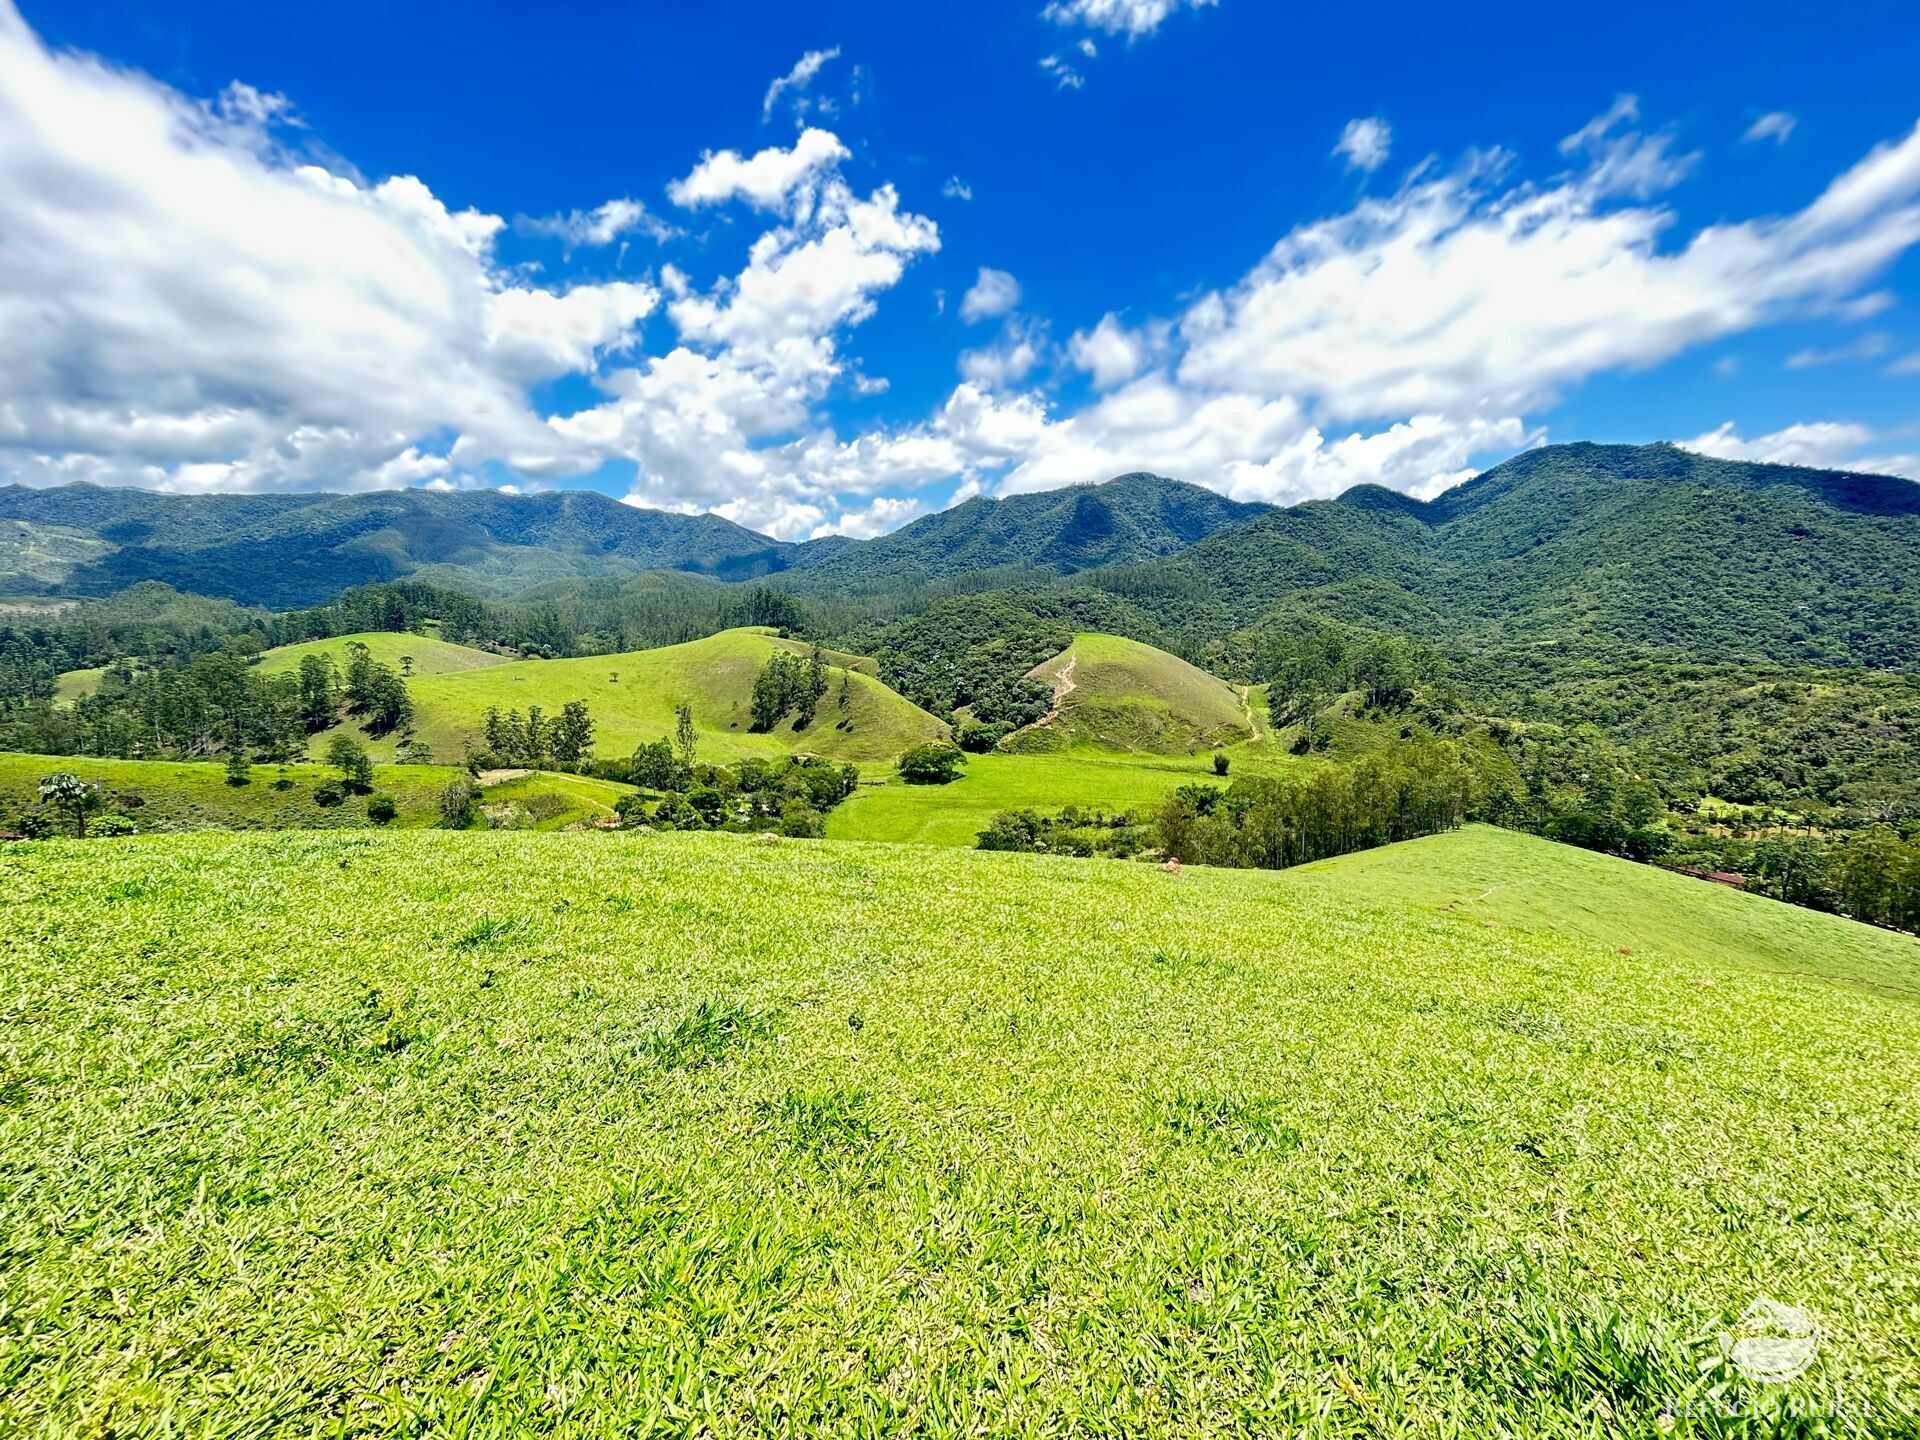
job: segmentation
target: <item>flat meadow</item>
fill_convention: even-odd
[[[0,855],[0,1433],[79,1435],[1646,1435],[1672,1433],[1674,1411],[1763,1416],[1714,1433],[1909,1434],[1920,1369],[1920,963],[1913,940],[1509,833],[1477,828],[1276,874],[713,834],[280,833],[17,844]],[[1793,1387],[1756,1385],[1723,1363],[1720,1337],[1758,1295],[1807,1307],[1822,1325],[1818,1358]]]

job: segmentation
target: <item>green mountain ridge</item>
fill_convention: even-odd
[[[1920,662],[1920,485],[1899,478],[1711,459],[1668,445],[1634,447],[1579,444],[1531,450],[1427,503],[1374,486],[1268,513],[1153,565],[1108,568],[1081,578],[1147,605],[1178,604],[1190,627],[1234,628],[1285,604],[1338,620],[1473,646],[1598,641],[1711,660],[1764,659],[1818,665],[1911,668]]]
[[[1287,610],[1473,649],[1574,643],[1718,662],[1750,661],[1909,670],[1920,660],[1920,484],[1893,477],[1714,459],[1668,445],[1626,446],[1579,443],[1531,450],[1427,502],[1373,485],[1285,508],[1240,504],[1197,486],[1142,473],[1049,492],[969,501],[872,540],[775,541],[713,515],[687,516],[637,509],[588,491],[512,497],[498,492],[178,497],[94,487],[0,488],[0,521],[14,539],[0,550],[0,593],[101,595],[156,577],[181,590],[274,606],[317,603],[364,581],[411,576],[484,593],[519,594],[679,571],[682,586],[757,579],[832,604],[865,596],[912,611],[944,590],[1071,585],[1124,599],[1194,657],[1208,640]]]
[[[81,484],[50,489],[0,487],[0,519],[62,534],[70,550],[79,536],[113,547],[102,556],[78,558],[55,580],[42,560],[36,568],[6,564],[8,553],[0,549],[0,591],[104,595],[148,579],[162,579],[177,589],[279,608],[323,603],[350,586],[408,576],[463,580],[479,590],[513,590],[572,576],[679,570],[745,580],[780,568],[781,544],[713,514],[681,515],[629,506],[596,492],[567,490],[519,497],[496,491],[444,493],[410,490],[350,495],[320,494],[174,496]]]

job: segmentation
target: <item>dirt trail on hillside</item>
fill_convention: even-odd
[[[1070,652],[1066,664],[1051,677],[1054,681],[1054,694],[1051,708],[1039,719],[1009,734],[1007,739],[1029,730],[1050,726],[1060,714],[1064,699],[1076,689],[1076,683],[1073,678],[1078,656]]]
[[[1238,687],[1240,700],[1251,732],[1253,742],[1259,743],[1263,738],[1251,697],[1251,686],[1245,685]]]

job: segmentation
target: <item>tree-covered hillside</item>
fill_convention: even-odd
[[[414,490],[358,494],[173,496],[79,485],[49,489],[0,486],[0,518],[57,534],[72,560],[50,566],[47,538],[0,552],[0,592],[106,595],[143,580],[159,579],[180,590],[278,607],[322,604],[352,586],[413,575],[487,592],[584,575],[630,575],[649,570],[685,570],[743,579],[779,568],[782,545],[715,515],[680,515],[631,507],[592,491],[561,491],[525,497],[490,491],[443,494]]]
[[[1907,480],[1710,459],[1667,445],[1635,447],[1582,444],[1531,451],[1428,503],[1367,486],[1336,499],[1277,510],[1153,565],[1115,568],[1085,578],[1168,614],[1188,633],[1249,625],[1281,602],[1335,619],[1468,646],[1554,642],[1627,646],[1690,659],[1910,668],[1920,663],[1920,486]]]
[[[1235,502],[1202,487],[1136,472],[1101,483],[1000,499],[976,497],[952,509],[922,518],[889,535],[861,543],[835,542],[798,547],[788,557],[788,582],[807,590],[829,585],[895,589],[982,571],[1028,569],[1066,575],[1104,565],[1150,560],[1176,553],[1197,541],[1245,523],[1270,507]]]

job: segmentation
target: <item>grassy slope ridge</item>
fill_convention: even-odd
[[[296,673],[303,658],[310,654],[324,655],[335,663],[336,672],[343,675],[348,644],[356,642],[366,646],[373,660],[400,671],[402,657],[412,657],[412,674],[419,677],[457,673],[508,663],[511,658],[476,648],[457,644],[429,635],[392,632],[364,632],[279,647],[261,653],[258,667],[263,674]]]
[[[752,686],[769,659],[779,651],[805,655],[808,647],[759,629],[733,629],[697,641],[645,651],[562,660],[514,662],[462,673],[426,676],[408,684],[417,711],[416,731],[438,760],[458,760],[468,743],[480,744],[485,709],[521,710],[537,704],[551,717],[569,700],[585,700],[596,722],[596,749],[603,755],[625,755],[641,742],[672,735],[677,704],[690,703],[701,738],[701,758],[714,762],[804,752],[860,762],[889,761],[911,745],[943,737],[947,727],[860,668],[852,668],[849,709],[840,712],[836,697],[844,668],[835,668],[812,725],[796,733],[791,716],[765,735],[750,733]]]
[[[1072,688],[1061,698],[1056,716],[1010,737],[1006,748],[1019,752],[1083,746],[1112,751],[1175,754],[1248,740],[1253,733],[1238,692],[1218,678],[1171,654],[1136,641],[1105,634],[1079,634],[1067,650],[1036,667],[1029,675],[1061,685],[1069,674]]]
[[[34,805],[39,779],[60,770],[101,785],[115,796],[107,811],[126,811],[143,833],[210,829],[338,829],[368,826],[367,797],[351,796],[338,806],[319,806],[312,797],[321,784],[337,779],[337,771],[318,765],[254,766],[248,785],[230,786],[222,763],[102,759],[0,752],[0,814],[10,815]],[[563,810],[544,819],[537,828],[555,828],[612,814],[615,803],[633,787],[586,777],[535,772],[483,791],[484,804],[526,799],[535,794],[554,794],[565,802]],[[439,794],[462,771],[452,766],[376,765],[373,792],[392,796],[396,805],[395,828],[424,828],[440,823]],[[278,791],[272,783],[283,776],[293,784]],[[128,795],[139,797],[138,805],[123,804]]]
[[[203,835],[0,849],[0,1145],[10,1176],[0,1293],[9,1321],[0,1431],[305,1433],[338,1425],[454,1433],[957,1434],[1650,1434],[1755,1294],[1787,1298],[1818,1316],[1825,1339],[1794,1401],[1871,1417],[1851,1433],[1890,1433],[1919,1376],[1911,1343],[1920,1044],[1913,995],[1776,972],[1739,958],[1773,944],[1914,981],[1912,941],[1731,893],[1703,920],[1669,877],[1525,838],[1474,830],[1287,874],[1211,871],[721,836]],[[1580,889],[1631,948],[1471,911],[1489,864]],[[1403,877],[1356,882],[1358,859]]]

